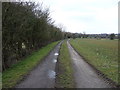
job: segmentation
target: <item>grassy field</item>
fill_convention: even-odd
[[[60,52],[60,54],[58,58],[59,62],[58,60],[58,67],[57,65],[58,69],[58,73],[56,81],[56,85],[58,85],[55,87],[60,88],[74,88],[73,72],[73,70],[71,64],[71,60],[68,49],[66,41],[65,40],[61,47]]]
[[[104,40],[88,39],[71,39],[70,42],[75,49],[90,63],[93,65],[99,70],[105,74],[114,81],[118,83],[118,40],[108,40],[102,39]]]
[[[17,82],[21,80],[23,77],[25,75],[42,60],[50,51],[51,50],[52,50],[55,45],[57,45],[58,42],[54,42],[54,43],[48,45],[42,48],[36,52],[35,52],[28,57],[14,65],[10,68],[4,72],[3,71],[2,78],[2,84],[3,88],[10,88],[15,86]]]

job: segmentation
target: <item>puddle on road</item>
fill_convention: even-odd
[[[74,60],[78,60],[77,59],[73,57],[72,59]]]
[[[58,61],[55,59],[53,59],[53,63],[56,63]]]
[[[56,53],[53,55],[57,55],[56,56],[60,54]]]
[[[48,77],[52,79],[54,79],[56,76],[56,72],[52,70],[49,70],[48,73]]]

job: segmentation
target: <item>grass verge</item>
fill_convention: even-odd
[[[57,72],[56,87],[59,88],[74,88],[75,87],[74,84],[73,75],[73,71],[72,67],[71,60],[68,49],[66,41],[65,40],[61,46],[60,53],[60,54],[58,58],[57,68]]]
[[[2,89],[2,73],[0,71],[0,90]]]
[[[42,48],[36,52],[34,52],[28,57],[23,60],[21,60],[21,61],[14,65],[10,68],[4,72],[2,74],[2,87],[5,88],[10,88],[14,87],[17,83],[18,82],[23,79],[23,78],[27,73],[28,75],[28,72],[34,68],[46,55],[53,49],[54,46],[55,48],[55,44],[56,46],[58,42],[54,42]]]
[[[74,39],[73,41],[73,38],[70,42],[73,47],[78,51],[76,52],[79,52],[81,56],[82,56],[90,63],[95,66],[95,67],[106,75],[107,75],[107,77],[111,79],[117,83],[118,83],[118,41],[116,40],[104,40],[88,39]]]

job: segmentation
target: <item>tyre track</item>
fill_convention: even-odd
[[[111,86],[107,83],[105,82],[103,78],[101,78],[89,64],[85,62],[81,56],[77,53],[69,43],[67,40],[67,43],[68,47],[72,60],[72,62],[74,70],[74,76],[76,84],[76,88],[112,88],[112,86]]]

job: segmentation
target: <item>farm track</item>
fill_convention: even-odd
[[[56,64],[58,55],[59,55],[59,52],[60,46],[62,42],[60,42],[49,54],[44,60],[43,62],[38,65],[35,69],[31,71],[29,75],[22,81],[17,85],[16,86],[15,88],[54,88],[55,82],[55,78],[56,74],[55,69]]]
[[[76,88],[112,88],[111,84],[110,86],[108,82],[107,84],[104,79],[99,76],[96,72],[89,64],[85,62],[81,56],[77,53],[69,43],[67,40],[67,43],[69,50],[72,60],[73,67],[74,71],[75,82],[76,84]]]
[[[35,69],[31,71],[29,75],[22,81],[17,85],[16,86],[15,88],[54,88],[55,86],[56,70],[55,70],[57,59],[59,54],[59,50],[62,43],[61,41],[49,54],[43,61],[43,62],[38,65]],[[67,40],[67,43],[70,55],[71,55],[72,63],[74,72],[74,76],[76,87],[77,88],[112,88],[112,86],[108,83],[106,83],[104,79],[100,77],[92,67],[82,59],[82,58],[73,48],[69,43]]]

